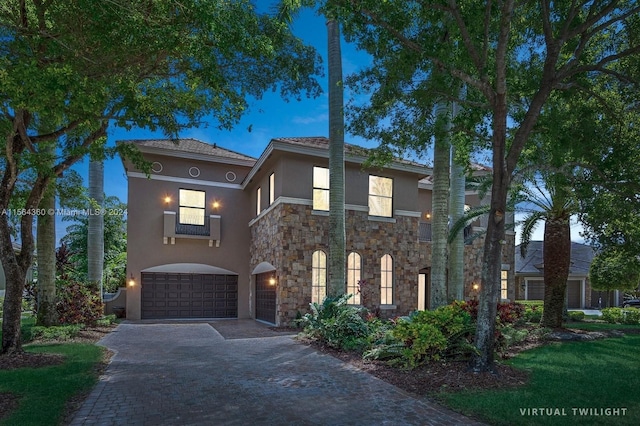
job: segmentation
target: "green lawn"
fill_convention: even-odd
[[[97,381],[96,365],[102,360],[104,348],[92,344],[74,343],[61,344],[25,345],[25,350],[30,352],[51,353],[59,353],[65,355],[65,360],[62,364],[48,367],[34,368],[24,368],[12,370],[0,370],[0,392],[7,392],[21,397],[18,409],[9,416],[0,421],[0,425],[30,425],[39,426],[60,424],[64,411],[66,402],[75,395],[90,390]],[[33,321],[27,321],[23,331],[23,336],[29,335],[29,328],[33,325]]]
[[[511,366],[530,371],[530,382],[524,387],[509,390],[483,391],[439,395],[440,399],[452,407],[494,425],[640,425],[640,335],[628,335],[621,338],[612,338],[587,342],[555,343],[524,352],[508,362]],[[582,328],[599,329],[622,328],[626,327],[591,324],[584,323]],[[607,413],[606,409],[619,409],[616,416],[615,410]]]

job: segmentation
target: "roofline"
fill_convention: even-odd
[[[329,153],[327,149],[292,144],[287,142],[281,141],[276,138],[272,138],[267,147],[263,152],[243,182],[242,185],[244,189],[254,177],[269,157],[276,151],[300,154],[325,158],[329,159]],[[405,172],[414,173],[425,177],[432,173],[432,169],[425,166],[414,165],[397,162],[393,162],[384,168]],[[368,157],[345,153],[345,162],[349,162],[359,164],[364,164]]]
[[[115,143],[129,143],[138,147],[140,152],[187,159],[226,164],[242,166],[252,167],[256,164],[256,160],[244,160],[218,156],[211,154],[202,154],[185,151],[177,151],[168,149],[153,147],[148,147],[143,145],[139,145],[134,142],[139,141],[144,141],[144,139],[140,140],[134,140],[119,140]],[[224,148],[220,148],[237,154],[244,155]],[[179,153],[181,155],[175,155]]]

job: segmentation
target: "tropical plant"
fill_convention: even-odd
[[[571,215],[577,212],[578,204],[568,183],[568,179],[562,173],[556,173],[552,175],[546,173],[541,175],[541,179],[533,181],[531,185],[522,185],[521,190],[521,201],[531,206],[521,208],[529,214],[522,220],[521,245],[521,255],[524,257],[536,226],[540,221],[544,221],[544,247],[543,258],[544,268],[543,273],[545,290],[542,323],[543,327],[556,328],[562,327],[567,281],[569,275],[571,256],[571,244],[570,221]]]

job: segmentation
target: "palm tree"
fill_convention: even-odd
[[[344,167],[344,126],[342,70],[339,23],[334,19],[327,18],[328,50],[329,84],[329,161],[330,183],[329,240],[329,268],[330,274],[329,295],[334,296],[343,295],[346,291],[346,243],[345,218]]]
[[[450,161],[450,146],[448,135],[450,120],[447,102],[442,101],[435,107],[436,123],[438,127],[434,143],[434,155],[432,206],[432,232],[431,275],[431,308],[434,309],[447,304],[447,276],[448,226],[450,177],[449,173]]]
[[[56,263],[55,250],[56,236],[55,215],[46,213],[48,214],[38,215],[36,229],[37,239],[36,244],[38,268],[37,289],[37,313],[36,324],[40,326],[50,326],[57,325],[58,321],[56,306]],[[39,204],[39,208],[44,211],[55,210],[55,189],[56,179],[51,179],[43,198]]]
[[[87,241],[88,271],[87,278],[90,285],[95,286],[100,289],[100,293],[102,298],[102,283],[104,260],[104,218],[100,211],[104,204],[104,163],[100,160],[91,159],[89,163],[89,187],[90,209],[91,213],[88,219],[88,237]]]
[[[454,236],[449,238],[449,265],[448,288],[448,297],[449,301],[456,300],[464,300],[464,260],[465,242],[463,233],[459,233]],[[451,144],[450,194],[449,211],[451,218],[451,225],[465,215],[465,187],[466,183],[464,167],[458,161],[457,149],[455,144]],[[458,112],[458,104],[453,102],[451,119],[454,120]],[[464,87],[461,93],[464,93]]]
[[[570,216],[577,211],[577,202],[573,196],[566,177],[560,173],[553,175],[546,174],[529,186],[523,186],[520,191],[523,196],[520,201],[531,204],[532,208],[525,209],[528,214],[522,222],[521,255],[524,256],[536,225],[541,221],[545,222],[544,233],[543,270],[545,291],[544,296],[544,309],[541,323],[544,327],[557,328],[562,327],[567,281],[570,267],[571,249]]]

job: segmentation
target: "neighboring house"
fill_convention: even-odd
[[[167,140],[141,140],[120,142],[136,144],[146,159],[152,163],[152,171],[149,177],[128,161],[124,162],[128,178],[128,261],[127,318],[253,318],[283,326],[308,311],[310,302],[322,302],[327,286],[329,200],[328,140],[322,137],[272,139],[259,159],[191,139],[183,139],[177,143]],[[382,169],[362,169],[369,152],[365,149],[347,144],[345,148],[345,197],[347,246],[347,291],[356,294],[358,279],[367,280],[375,291],[368,308],[378,308],[384,317],[408,314],[411,310],[427,308],[429,291],[431,186],[425,179],[432,173],[430,169],[414,162],[399,160]],[[480,282],[482,239],[476,239],[466,247],[466,283],[468,297],[476,296],[473,284]],[[503,255],[504,299],[514,299],[513,255],[514,235],[509,234]],[[481,202],[475,193],[469,193],[466,201],[472,206]],[[350,301],[360,304],[358,294]],[[482,222],[472,224],[479,231]]]
[[[567,282],[567,293],[566,297],[568,309],[575,309],[596,308],[608,306],[617,306],[621,302],[622,292],[616,291],[610,293],[610,301],[607,305],[607,293],[592,290],[588,279],[589,269],[595,253],[594,249],[589,245],[571,242],[571,260],[569,276]],[[544,285],[543,276],[544,270],[543,255],[544,245],[543,241],[531,241],[527,249],[525,258],[520,255],[520,245],[516,246],[515,272],[516,280],[516,300],[544,300]]]

